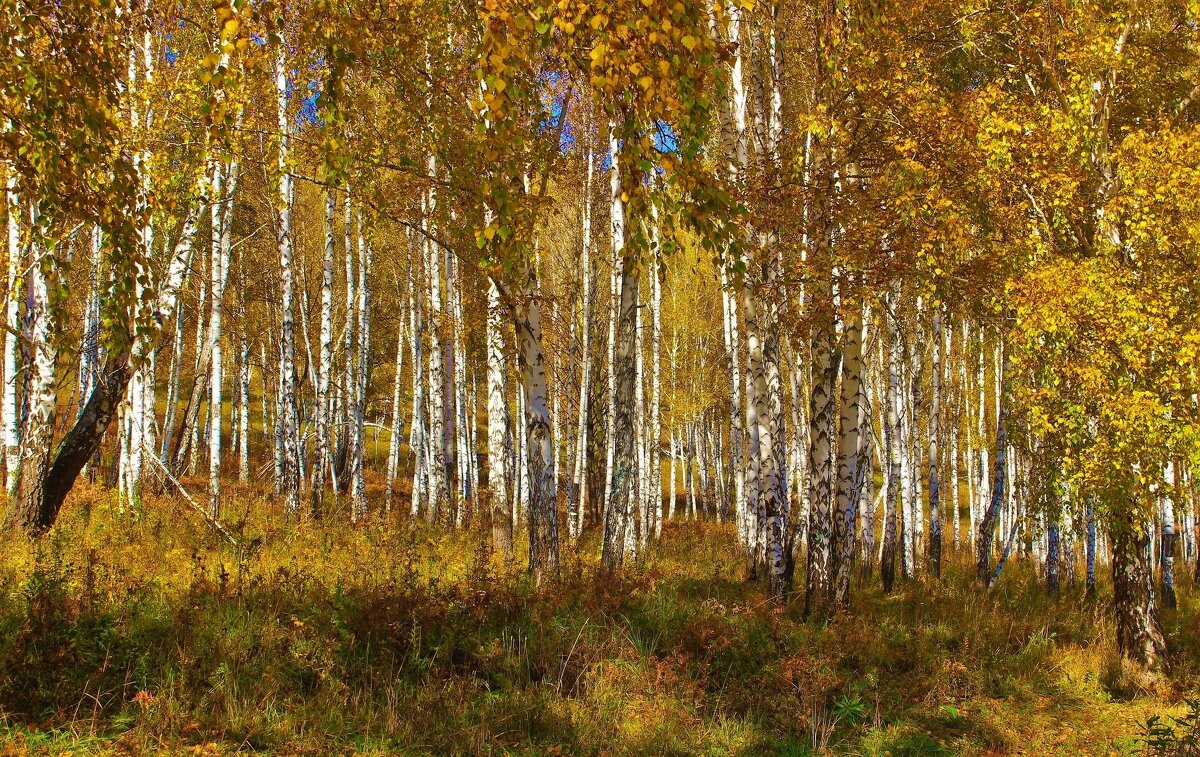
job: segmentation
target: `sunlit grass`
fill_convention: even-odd
[[[1182,579],[1180,609],[1163,617],[1175,652],[1173,678],[1148,689],[1127,678],[1115,653],[1105,585],[1096,601],[1085,600],[1081,584],[1049,597],[1028,562],[1014,560],[993,592],[980,592],[967,559],[950,554],[942,583],[921,575],[887,596],[875,586],[857,587],[850,611],[825,624],[803,622],[798,601],[779,611],[765,603],[763,586],[745,581],[743,561],[727,525],[669,524],[663,542],[621,577],[600,574],[594,533],[565,555],[560,576],[537,588],[524,574],[521,558],[509,564],[489,552],[485,527],[456,533],[377,514],[355,527],[332,515],[320,522],[288,523],[268,496],[231,485],[224,518],[241,545],[237,549],[210,532],[181,499],[148,495],[139,511],[120,511],[110,493],[86,487],[75,496],[56,529],[39,544],[13,536],[0,550],[0,737],[13,751],[83,752],[168,750],[403,753],[805,754],[822,749],[865,754],[1131,752],[1144,719],[1155,713],[1181,713],[1181,695],[1195,686],[1197,639],[1190,581]]]

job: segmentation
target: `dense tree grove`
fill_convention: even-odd
[[[81,476],[112,485],[123,507],[137,508],[148,487],[194,497],[201,516],[223,532],[223,482],[273,482],[280,519],[426,519],[455,530],[485,525],[497,554],[518,552],[537,581],[556,574],[563,554],[594,529],[605,569],[622,572],[663,538],[664,521],[701,519],[733,523],[749,573],[776,603],[799,603],[813,620],[849,610],[856,589],[940,574],[946,555],[970,555],[983,593],[1013,558],[1036,563],[1048,591],[1111,570],[1118,645],[1132,662],[1163,670],[1170,660],[1159,608],[1176,604],[1175,575],[1200,569],[1196,470],[1200,470],[1200,8],[1195,2],[713,0],[420,0],[362,3],[339,0],[68,0],[0,0],[0,113],[8,257],[1,406],[8,527],[47,533]]]

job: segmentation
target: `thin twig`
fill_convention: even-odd
[[[235,548],[239,548],[240,544],[224,526],[213,516],[197,504],[184,487],[171,473],[154,452],[143,445],[143,451],[160,469],[163,476],[175,485],[182,494],[187,502],[202,515],[211,526],[227,539]]]

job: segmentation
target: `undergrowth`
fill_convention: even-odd
[[[1134,753],[1146,747],[1147,724],[1189,722],[1184,697],[1195,688],[1199,642],[1191,585],[1180,586],[1180,609],[1163,615],[1174,657],[1171,675],[1150,687],[1124,670],[1115,650],[1105,585],[1091,602],[1078,585],[1047,596],[1027,560],[1013,559],[993,592],[976,588],[967,556],[950,553],[942,582],[919,576],[885,596],[874,583],[856,589],[851,609],[827,623],[804,622],[798,600],[781,610],[767,605],[762,585],[748,581],[730,527],[705,523],[668,524],[661,544],[619,577],[599,573],[594,536],[564,554],[560,575],[536,587],[522,569],[489,553],[484,528],[454,533],[378,513],[358,527],[333,514],[321,522],[287,523],[274,504],[251,489],[232,489],[224,515],[240,544],[235,547],[209,532],[181,499],[149,496],[137,511],[119,511],[110,493],[84,487],[52,533],[36,542],[12,535],[0,549],[0,751],[113,753],[270,751],[275,753],[790,754]]]

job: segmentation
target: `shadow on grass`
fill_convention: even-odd
[[[804,754],[829,750],[884,754],[1129,751],[1136,726],[1152,713],[1172,712],[1194,681],[1196,639],[1194,606],[1184,585],[1180,609],[1165,616],[1178,659],[1169,689],[1121,698],[1104,592],[1092,603],[1076,588],[1048,597],[1029,563],[1014,559],[997,589],[987,594],[974,586],[969,559],[950,554],[942,582],[919,575],[886,596],[875,585],[857,588],[850,610],[825,623],[803,623],[797,603],[778,609],[766,604],[762,585],[747,581],[731,528],[707,523],[669,524],[663,541],[621,576],[607,576],[598,569],[596,534],[564,553],[561,575],[535,588],[520,565],[489,555],[484,527],[455,533],[377,516],[356,527],[331,518],[318,523],[287,524],[267,501],[246,490],[228,506],[243,548],[233,550],[186,517],[175,500],[149,497],[140,513],[121,513],[99,490],[85,490],[50,537],[36,544],[17,538],[0,547],[0,734],[14,750],[265,750],[287,752],[465,753]]]

